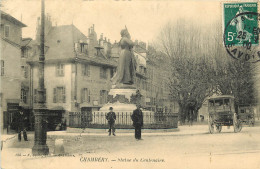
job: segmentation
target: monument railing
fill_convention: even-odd
[[[90,113],[86,114],[82,113],[70,114],[69,121],[69,125],[70,127],[81,128],[107,128],[108,124],[107,120],[106,119],[106,113],[108,112],[100,111]],[[149,128],[153,129],[160,128],[177,128],[178,126],[178,114],[174,113],[155,113],[151,111],[143,111],[143,124],[144,124],[143,128]],[[115,112],[116,114],[116,119],[115,124],[116,128],[133,128],[133,123],[131,118],[132,112],[128,112],[124,111],[125,112]]]

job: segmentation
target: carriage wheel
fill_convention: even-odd
[[[238,114],[234,113],[233,120],[234,132],[236,133],[241,131],[242,129],[242,124],[238,118],[237,119],[237,115]]]
[[[222,128],[222,126],[220,125],[216,125],[216,130],[219,134],[221,132]]]
[[[209,131],[212,135],[214,132],[214,124],[212,116],[209,116],[208,123],[209,129]]]

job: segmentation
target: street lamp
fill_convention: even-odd
[[[39,81],[37,97],[37,103],[35,107],[34,106],[35,124],[35,128],[34,145],[32,149],[32,154],[35,155],[45,155],[49,154],[49,149],[46,143],[47,133],[46,134],[47,126],[47,108],[45,104],[45,100],[46,100],[45,96],[44,77],[44,62],[45,58],[44,49],[44,31],[45,17],[45,13],[44,0],[41,0],[41,24],[40,45],[40,53],[38,69],[39,75]]]

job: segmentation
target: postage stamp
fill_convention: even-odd
[[[241,59],[247,61],[256,62],[260,60],[259,41],[259,31],[260,33],[259,25],[258,2],[249,2],[247,3],[223,3],[223,14],[224,34],[223,38],[225,47],[226,47],[227,51],[233,58],[237,59]]]
[[[236,46],[242,46],[244,42],[248,43],[250,42],[253,44],[258,44],[258,34],[253,34],[252,31],[258,27],[258,21],[252,13],[257,13],[258,4],[256,3],[227,3],[229,4],[224,4],[224,15],[225,35],[226,39],[224,40],[230,43],[231,43]]]

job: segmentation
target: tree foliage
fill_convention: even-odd
[[[229,94],[235,96],[236,105],[243,104],[250,104],[255,103],[253,73],[251,64],[241,61],[235,60],[228,55],[223,45],[221,30],[221,25],[217,23],[208,28],[206,32],[199,26],[184,20],[178,20],[177,22],[168,24],[164,26],[158,39],[158,49],[160,49],[170,61],[167,68],[172,74],[169,80],[169,87],[171,99],[178,102],[180,108],[179,112],[183,122],[186,118],[190,119],[192,113],[192,118],[196,119],[198,111],[207,97],[216,94]]]

